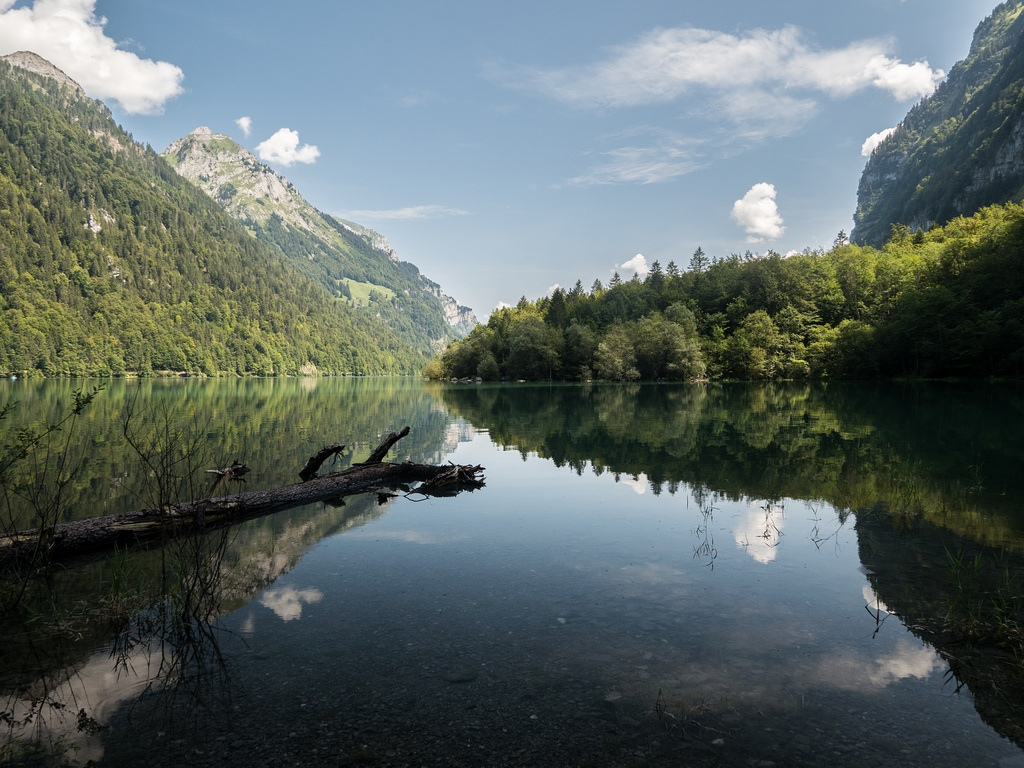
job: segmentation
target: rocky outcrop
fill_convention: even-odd
[[[284,177],[278,175],[249,151],[224,134],[214,133],[207,127],[199,127],[187,136],[172,143],[162,154],[181,175],[193,181],[218,202],[235,218],[245,223],[266,223],[275,213],[288,226],[295,226],[329,242],[337,238],[337,231],[324,220],[324,215],[304,199],[297,189]],[[398,262],[398,256],[385,237],[366,227],[340,219],[332,219],[391,260]]]
[[[172,143],[162,154],[181,175],[191,180],[222,205],[232,217],[246,223],[265,223],[276,213],[287,225],[296,226],[311,232],[326,228],[317,224],[318,213],[302,197],[287,179],[276,174],[251,153],[224,134],[213,133],[208,127],[199,127],[187,136]]]
[[[373,248],[385,254],[393,261],[399,261],[397,253],[392,247],[390,243],[386,237],[375,231],[358,224],[342,219],[334,219],[347,229],[362,238]]]
[[[441,303],[446,323],[454,329],[461,335],[467,335],[478,322],[474,312],[469,307],[461,306],[451,297],[443,293],[440,286],[421,276],[425,286],[425,290],[437,298]]]
[[[55,80],[79,95],[85,97],[85,90],[64,72],[42,57],[30,51],[19,51],[0,57],[1,59],[14,66]]]

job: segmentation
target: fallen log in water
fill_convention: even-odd
[[[398,464],[381,462],[388,449],[410,430],[407,426],[400,434],[391,433],[367,461],[340,472],[331,473],[288,486],[190,501],[157,509],[144,509],[102,517],[59,524],[45,535],[41,547],[48,552],[50,561],[101,549],[132,545],[168,535],[178,535],[241,521],[306,504],[336,500],[346,496],[420,482],[411,492],[429,495],[449,495],[460,490],[470,490],[483,486],[482,467],[449,465],[435,466],[407,462]],[[9,565],[37,559],[34,554],[40,550],[40,533],[37,528],[0,536],[0,564]]]

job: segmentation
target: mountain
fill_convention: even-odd
[[[306,201],[294,186],[226,135],[213,133],[204,126],[171,144],[162,155],[181,175],[195,183],[247,229],[328,292],[368,316],[380,318],[410,344],[426,354],[434,354],[448,342],[464,335],[477,323],[471,310],[460,306],[410,263],[400,261],[385,237],[362,226],[323,214]]]
[[[976,29],[968,57],[955,65],[937,91],[912,109],[897,129],[873,151],[861,178],[852,239],[859,244],[880,245],[891,235],[893,224],[907,226],[911,231],[945,223],[960,215],[970,215],[984,206],[1020,201],[1024,194],[1024,0],[1001,3]]]
[[[35,54],[20,52],[0,59],[0,372],[57,376],[146,374],[167,371],[201,374],[273,374],[416,373],[426,359],[377,318],[356,311],[281,259],[279,252],[253,237],[197,187],[180,176],[150,148],[135,143],[115,122],[103,103],[89,99],[75,82]]]

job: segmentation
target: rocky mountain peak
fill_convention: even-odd
[[[171,143],[162,154],[181,175],[191,180],[218,202],[235,218],[245,223],[265,224],[276,213],[286,228],[294,226],[322,239],[332,240],[336,235],[324,221],[322,214],[306,201],[292,184],[227,135],[213,132],[208,126],[195,128],[189,135]],[[392,260],[397,260],[397,256],[386,239],[371,230],[340,220],[341,224]]]
[[[391,312],[394,327],[420,327],[437,344],[444,344],[454,335],[465,335],[477,321],[471,310],[462,307],[409,264],[402,263],[386,238],[369,228],[323,214],[303,198],[295,186],[225,134],[216,133],[204,125],[169,145],[162,155],[182,177],[191,180],[258,237],[286,249],[311,276],[342,297],[358,305],[376,301],[375,310]],[[423,312],[434,313],[438,327],[431,330]],[[358,241],[363,255],[354,257],[349,240]],[[391,303],[382,309],[381,301]],[[413,301],[407,308],[402,301]]]
[[[206,126],[197,128],[186,136],[172,143],[162,154],[180,174],[194,182],[209,195],[222,204],[233,217],[244,222],[264,223],[276,212],[286,223],[308,229],[312,226],[302,214],[304,201],[285,179],[278,176],[250,152],[226,135],[216,133]]]
[[[12,65],[30,72],[51,78],[68,87],[80,95],[85,96],[85,90],[64,72],[42,57],[30,51],[19,51],[0,57],[0,58]]]

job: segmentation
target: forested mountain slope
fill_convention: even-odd
[[[199,128],[170,145],[163,155],[180,174],[194,182],[225,208],[228,213],[308,277],[367,316],[380,318],[406,341],[425,353],[432,354],[445,343],[466,333],[476,322],[473,312],[442,293],[441,288],[421,274],[415,265],[400,261],[384,237],[361,226],[330,217],[311,206],[291,184],[226,135],[213,133],[207,128]]]
[[[28,53],[0,59],[0,371],[19,374],[76,375],[168,371],[211,374],[396,373],[416,370],[424,359],[384,324],[336,300],[238,225],[207,195],[179,175],[149,147],[139,146],[116,125],[103,104],[85,97],[74,82],[24,70],[23,66],[50,73],[45,61]]]
[[[914,107],[895,131],[873,151],[860,181],[853,239],[857,243],[879,246],[889,238],[893,224],[906,225],[911,231],[944,224],[958,215],[970,215],[984,206],[1022,200],[1024,193],[1024,0],[1002,2],[976,29],[968,57],[955,65],[935,93]]]

